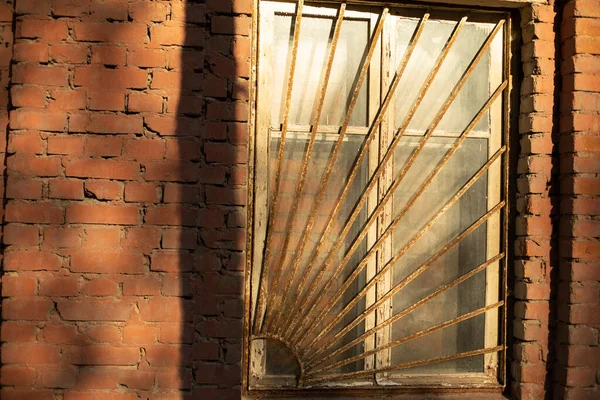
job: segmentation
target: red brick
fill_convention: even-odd
[[[223,120],[226,121],[248,121],[248,108],[247,104],[241,103],[217,102],[213,102],[208,104],[207,109],[207,113],[206,115],[208,120],[217,121]]]
[[[42,20],[27,18],[22,21],[20,29],[21,37],[26,38],[41,38],[42,42],[58,42],[67,39],[68,33],[67,23],[63,20]]]
[[[102,273],[112,273],[135,274],[144,272],[147,268],[144,265],[143,259],[140,253],[128,251],[115,252],[101,251],[93,251],[86,250],[84,251],[74,251],[71,257],[71,264],[70,271],[75,272]]]
[[[165,184],[164,190],[163,203],[182,203],[197,204],[199,199],[200,193],[199,188],[194,185],[186,185],[173,183]]]
[[[143,124],[141,116],[135,115],[125,115],[103,114],[92,114],[86,127],[86,131],[97,133],[142,133],[143,129]]]
[[[63,131],[67,125],[67,117],[66,113],[60,112],[56,112],[40,111],[28,109],[18,109],[10,112],[10,127],[14,129],[32,129],[50,131]]]
[[[207,204],[221,204],[242,205],[246,205],[246,199],[247,193],[245,189],[240,189],[229,187],[208,187],[206,190],[206,194]]]
[[[129,12],[134,21],[143,22],[158,22],[166,20],[168,12],[167,6],[165,4],[142,1],[136,1],[130,5]]]
[[[79,293],[78,284],[78,279],[75,277],[48,277],[44,279],[40,279],[40,295],[45,296],[55,296],[66,297],[75,296]]]
[[[156,184],[146,183],[129,182],[125,184],[125,202],[158,202],[160,198],[160,189]]]
[[[28,154],[29,155],[38,155],[44,152],[43,148],[42,141],[40,134],[36,132],[28,133],[24,132],[21,134],[16,133],[9,136],[8,151],[10,153],[17,153],[20,155]]]
[[[191,359],[190,355],[186,352],[182,352],[180,346],[158,345],[153,345],[146,348],[146,354],[148,362],[153,366],[164,367],[176,367],[182,365],[186,365],[186,359]]]
[[[187,304],[178,298],[158,297],[154,297],[149,300],[138,302],[140,312],[140,316],[143,321],[150,322],[179,322],[191,320],[192,316],[190,312],[190,304]]]
[[[119,290],[119,286],[115,281],[108,279],[100,279],[94,279],[85,283],[82,288],[82,293],[91,296],[114,296],[118,294]]]
[[[37,328],[34,323],[7,322],[2,323],[1,330],[1,335],[3,342],[32,342],[36,340],[36,334]]]
[[[196,210],[182,206],[172,205],[164,206],[148,208],[145,217],[145,223],[149,224],[160,225],[192,226],[196,226]]]
[[[75,155],[79,155],[83,152],[84,144],[84,140],[82,137],[72,136],[61,136],[53,135],[48,137],[47,142],[47,150],[48,154]]]
[[[41,371],[41,385],[46,388],[55,388],[60,389],[71,388],[75,384],[76,378],[76,367],[72,367],[67,369],[47,369]]]
[[[35,65],[27,63],[25,64],[18,64],[14,66],[12,80],[14,83],[35,84],[51,86],[67,86],[68,82],[68,69],[64,67],[53,66]]]
[[[36,295],[37,284],[37,280],[31,277],[13,276],[4,276],[2,280],[2,284],[1,291],[3,297],[30,297]],[[5,337],[2,339],[6,341]]]
[[[145,179],[149,181],[175,181],[192,182],[197,180],[198,176],[198,171],[197,164],[187,162],[167,161],[158,161],[156,162],[149,162],[145,164]]]
[[[150,129],[164,136],[200,136],[202,132],[202,122],[197,118],[174,117],[160,116],[145,116],[145,121],[149,128]]]
[[[178,140],[166,140],[167,147],[166,156],[167,159],[182,159],[191,161],[200,159],[202,153],[201,150],[201,143],[197,140],[193,138],[182,138]]]
[[[83,182],[76,180],[53,180],[49,182],[49,198],[67,199],[71,199],[78,200],[83,199]]]
[[[155,376],[154,372],[134,370],[124,370],[119,372],[118,381],[119,384],[124,385],[129,388],[147,390],[151,389],[154,384]]]
[[[128,159],[143,161],[162,159],[165,153],[165,143],[163,140],[151,139],[127,139],[125,142],[124,156]]]
[[[124,89],[126,88],[143,89],[147,87],[147,72],[138,68],[116,69],[107,69],[96,66],[79,67],[75,70],[74,85],[79,86],[90,87],[97,90]]]
[[[123,294],[126,296],[136,296],[159,295],[160,293],[161,283],[159,279],[154,277],[137,277],[133,278],[128,278],[124,280],[123,285]]]
[[[13,58],[15,61],[38,62],[47,62],[49,58],[49,48],[47,44],[41,43],[16,43],[13,48]]]
[[[66,176],[71,177],[100,178],[126,180],[137,179],[139,176],[139,164],[135,162],[97,159],[88,159],[86,160],[67,160],[65,167],[65,172]]]
[[[6,207],[6,222],[39,223],[57,223],[59,224],[64,222],[64,212],[62,207],[55,206],[49,203],[23,204],[9,203]]]
[[[53,302],[49,300],[38,298],[25,298],[21,299],[12,299],[4,300],[2,306],[2,314],[3,320],[31,320],[44,321],[48,320],[48,314],[53,308]]]
[[[125,107],[125,95],[121,92],[92,92],[89,96],[89,106],[91,110],[121,111],[124,111]]]
[[[195,249],[197,246],[197,238],[196,234],[194,230],[190,229],[180,228],[182,229],[169,229],[164,231],[162,237],[162,248],[169,249]]]
[[[121,335],[119,327],[115,326],[105,325],[94,325],[96,326],[91,326],[85,330],[86,335],[92,339],[96,342],[103,343],[111,343],[115,344],[121,342]]]
[[[108,301],[102,302],[96,302],[73,300],[60,300],[58,303],[58,310],[64,320],[99,321],[124,321],[128,320],[131,310],[131,305],[123,302]]]
[[[37,271],[46,270],[55,271],[61,268],[62,264],[61,258],[55,254],[39,251],[10,251],[5,254],[4,261],[4,269],[8,271]]]
[[[76,17],[81,16],[84,12],[88,10],[91,0],[53,0],[52,4],[54,5],[53,15],[56,16]]]
[[[14,365],[4,365],[0,367],[0,384],[9,386],[24,387],[30,387],[33,385],[36,375],[36,369],[30,367]],[[5,388],[1,393],[3,399],[14,400],[30,399],[35,400],[53,400],[54,397],[52,392],[42,392],[38,390],[18,390]]]
[[[80,110],[85,109],[86,105],[86,100],[84,91],[78,90],[69,90],[55,89],[50,91],[51,99],[48,105],[48,110]]]
[[[86,228],[86,247],[91,248],[95,247],[98,248],[108,249],[117,247],[120,243],[122,230],[120,227],[106,227]]]
[[[184,252],[159,252],[161,253],[156,253],[151,256],[151,261],[150,268],[152,271],[171,272],[177,272],[190,271],[194,269],[195,258],[192,253]]]
[[[126,236],[122,241],[122,245],[128,248],[138,249],[146,253],[159,247],[160,239],[160,231],[158,228],[150,226],[144,226],[140,227],[134,227],[127,229]]]
[[[86,197],[92,197],[101,200],[117,200],[122,198],[123,194],[123,185],[121,182],[109,181],[104,180],[102,181],[86,181],[85,184]]]
[[[65,349],[63,353],[64,359],[69,363],[73,364],[96,365],[134,365],[138,363],[140,354],[139,347],[118,347],[110,345],[92,345],[88,346],[75,346]],[[73,392],[67,392],[72,396],[65,396],[65,399],[79,400],[87,399],[92,400],[97,398],[97,394],[93,392],[87,395],[82,396]],[[132,393],[131,396],[128,394],[114,394],[107,399],[121,399],[134,400],[138,397]]]
[[[54,44],[50,46],[49,53],[50,59],[58,63],[81,64],[87,63],[88,55],[88,46],[80,44]]]
[[[50,14],[51,6],[49,2],[42,0],[23,0],[16,4],[15,5],[15,11],[19,14],[47,15]]]
[[[136,66],[143,68],[166,68],[166,54],[164,50],[158,49],[149,49],[140,47],[133,50],[132,49],[128,52],[127,61],[128,65]],[[158,4],[156,3],[145,3],[148,4]]]
[[[250,32],[252,22],[250,17],[244,16],[235,17],[225,16],[213,16],[211,19],[211,32],[218,34],[226,34],[247,36]]]
[[[147,344],[156,343],[157,339],[157,328],[152,325],[135,325],[131,324],[124,327],[123,332],[124,342],[138,345],[141,344]]]
[[[117,205],[87,204],[74,204],[68,206],[66,211],[67,221],[71,223],[83,223],[116,224],[133,225],[139,223],[139,212],[138,208],[133,206]]]
[[[45,108],[46,104],[46,92],[45,88],[38,86],[16,86],[11,89],[12,102],[14,106],[19,107]]]
[[[153,94],[137,93],[130,93],[128,97],[128,111],[133,112],[157,112],[159,113],[163,111],[163,99],[161,96]]]
[[[124,47],[113,46],[109,45],[92,45],[92,51],[91,62],[94,64],[101,64],[105,66],[118,66],[125,65],[126,59],[126,48]]]
[[[565,4],[564,10],[564,14],[563,19],[568,19],[574,17],[600,17],[600,10],[596,0],[578,0]]]
[[[121,150],[123,145],[123,139],[119,137],[103,136],[105,137],[88,137],[85,147],[85,154],[91,156],[99,156],[104,157],[117,156],[121,154]]]
[[[128,44],[145,43],[147,39],[146,25],[137,23],[113,23],[109,24],[96,22],[73,22],[73,28],[76,40],[81,41],[119,43]]]
[[[150,31],[151,43],[155,45],[172,45],[187,46],[200,47],[204,45],[206,31],[202,28],[190,28],[183,25],[168,26],[162,25],[153,25]]]
[[[30,178],[17,178],[9,177],[7,184],[6,193],[6,198],[23,199],[40,199],[42,192],[42,185],[41,181],[34,180]]]
[[[7,158],[8,170],[10,172],[26,176],[51,177],[59,175],[61,167],[60,160],[58,157],[36,157],[16,155]]]
[[[10,224],[4,227],[4,235],[3,239],[5,244],[23,245],[32,246],[37,246],[39,239],[39,232],[37,226],[27,226]]]
[[[119,1],[111,0],[98,0],[91,2],[91,20],[96,21],[103,21],[107,20],[112,21],[123,21],[127,20],[128,14],[128,9],[127,5]]]
[[[79,228],[44,228],[44,244],[51,248],[66,248],[79,247],[81,244],[83,234],[83,230]]]

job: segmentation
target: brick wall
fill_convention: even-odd
[[[521,9],[521,59],[523,76],[520,91],[519,141],[516,190],[515,267],[514,271],[515,281],[508,284],[513,287],[514,301],[513,342],[511,370],[514,396],[521,399],[542,399],[551,393],[546,390],[551,383],[551,374],[546,373],[552,366],[552,347],[553,317],[552,313],[553,279],[555,274],[556,242],[554,234],[557,210],[555,127],[555,85],[560,83],[555,79],[555,26],[556,14],[554,5],[535,5]]]
[[[600,2],[587,0],[570,0],[564,5],[560,35],[563,61],[561,69],[562,85],[560,108],[560,136],[559,140],[560,166],[560,211],[559,248],[558,319],[556,349],[557,365],[554,372],[555,384],[555,398],[570,399],[600,399],[600,349],[599,345],[600,311],[600,167]]]
[[[252,0],[0,0],[0,22],[4,47],[0,48],[0,88],[0,158],[8,148],[3,222],[4,270],[2,277],[1,399],[112,399],[236,399],[240,398],[246,205]],[[509,372],[511,396],[520,399],[592,399],[598,398],[600,239],[600,155],[600,1],[574,0],[521,8],[522,74],[515,168],[514,275],[509,285],[514,298]]]
[[[20,0],[16,1],[14,58],[12,67],[10,127],[4,261],[1,389],[2,399],[90,399],[180,399],[182,394],[204,399],[227,399],[239,397],[240,378],[247,142],[248,87],[250,47],[251,0],[168,1],[128,0]],[[0,20],[7,21],[3,38],[10,46],[12,17],[1,7]],[[7,63],[2,51],[2,83],[7,84]]]

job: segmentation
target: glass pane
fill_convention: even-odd
[[[466,139],[406,214],[393,236],[394,255],[406,247],[409,248],[394,266],[393,275],[393,285],[397,285],[487,212],[487,175],[483,175],[463,196],[448,209],[426,233],[411,246],[407,246],[415,235],[464,185],[487,160],[487,139]],[[472,233],[434,262],[420,275],[406,286],[393,297],[393,311],[395,315],[441,287],[486,261],[486,223]],[[480,273],[419,307],[392,325],[392,340],[400,340],[406,336],[473,311],[485,305],[485,273]],[[475,318],[430,334],[423,338],[406,343],[392,350],[392,364],[433,358],[468,351],[467,347],[483,348],[484,325]],[[457,139],[433,137],[429,140],[405,179],[406,184],[394,194],[394,216],[404,211],[408,201],[418,189]],[[395,169],[399,170],[421,138],[411,137],[403,139],[395,154]],[[464,372],[465,364],[462,360],[454,363],[445,363],[444,367]],[[414,373],[439,372],[439,366],[411,369]],[[482,372],[482,363],[470,363],[469,372]]]
[[[456,39],[410,123],[408,129],[412,131],[424,132],[430,125],[434,117],[443,105],[494,27],[493,24],[473,23],[467,22]],[[412,55],[397,91],[395,124],[397,128],[401,126],[414,104],[428,76],[433,69],[440,54],[458,21],[428,20]],[[488,48],[436,129],[436,132],[462,132],[490,96],[490,51]],[[396,28],[396,46],[397,64],[405,52],[419,20],[402,17],[398,17]],[[489,132],[489,114],[480,121],[475,130]]]
[[[330,52],[335,19],[305,15],[302,21],[296,68],[289,119],[289,124],[312,125],[323,86],[327,58]],[[320,121],[321,125],[341,125],[346,116],[346,112],[369,38],[369,20],[346,19],[343,23],[338,42]],[[275,20],[272,91],[273,97],[271,120],[272,126],[277,126],[283,122],[285,99],[289,74],[295,17],[283,14],[275,14]],[[359,97],[350,121],[351,126],[367,126],[367,85],[363,84]]]

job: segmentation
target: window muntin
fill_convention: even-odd
[[[404,383],[498,385],[498,356],[502,349],[499,319],[504,296],[501,290],[501,213],[503,206],[502,164],[506,159],[502,136],[504,117],[501,94],[506,86],[504,62],[505,14],[469,13],[467,22],[459,22],[465,13],[429,10],[427,22],[422,9],[345,8],[338,40],[333,40],[340,15],[337,8],[303,6],[299,37],[295,38],[298,11],[293,3],[260,2],[256,163],[255,240],[253,251],[251,365],[250,387],[276,387],[356,385],[370,387]],[[382,110],[396,70],[419,30],[420,34],[387,109]],[[491,36],[485,51],[444,113],[439,112],[479,50]],[[285,106],[295,42],[297,46],[296,65],[287,116]],[[328,161],[335,160],[318,206],[319,189]],[[326,90],[322,89],[327,76],[328,56],[335,41],[336,47]],[[431,73],[446,45],[449,49],[437,73]],[[411,110],[418,102],[429,76],[431,84],[411,117]],[[358,89],[360,72],[367,62],[363,85]],[[324,103],[319,121],[315,120],[320,100]],[[285,139],[285,150],[279,155],[282,135]],[[428,220],[437,215],[435,223],[425,229]],[[343,125],[350,104],[355,107]],[[312,230],[306,227],[313,211]],[[300,178],[306,162],[306,179]],[[333,151],[341,134],[338,152]],[[292,210],[297,195],[297,211]]]

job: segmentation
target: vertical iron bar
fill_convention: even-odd
[[[338,17],[335,27],[330,50],[328,56],[323,84],[321,90],[320,97],[311,129],[310,137],[302,167],[299,181],[296,190],[294,200],[291,211],[291,217],[290,226],[286,230],[285,238],[282,247],[277,264],[285,262],[285,254],[289,245],[290,235],[295,226],[297,212],[301,195],[304,187],[310,158],[312,153],[321,116],[334,59],[336,49],[347,4],[343,3],[340,6]],[[267,302],[267,315],[265,319],[266,323],[265,329],[269,331],[273,322],[277,320],[281,312],[277,305],[271,308]],[[297,271],[297,266],[295,263],[290,275],[285,284],[283,293],[288,293]],[[273,315],[269,310],[275,308]]]
[[[308,312],[302,311],[296,314],[289,327],[290,329],[294,328],[298,323],[300,318],[306,316],[297,332],[301,332],[309,321],[308,317],[316,307],[324,294],[328,291],[335,280],[336,275],[339,275],[340,269],[337,270],[325,285],[320,295],[313,299],[317,289],[317,285],[327,271],[327,267],[335,255],[341,244],[341,240],[339,238],[334,247],[330,252],[329,255],[322,265],[319,275],[313,280],[306,293],[303,297],[302,305],[298,310],[305,310],[308,302],[312,301],[312,306],[308,308]],[[447,41],[434,66],[421,88],[418,96],[403,123],[402,132],[408,126],[431,85],[449,51],[466,21],[466,17],[463,17],[458,23]],[[361,152],[353,167],[352,171],[340,198],[337,202],[322,236],[326,236],[329,232],[345,198],[353,181],[357,174],[360,167],[360,163],[364,157],[368,149],[365,145]],[[339,237],[343,239],[351,227],[351,223],[347,222]],[[320,245],[315,251],[311,260],[311,264],[315,262],[321,247]],[[358,214],[359,208],[355,207],[353,214],[355,219]],[[364,196],[362,205],[366,200],[366,196]],[[387,152],[391,152],[391,145]],[[383,170],[379,165],[378,170]],[[376,179],[372,180],[376,183]]]
[[[333,166],[341,148],[342,143],[349,125],[352,114],[360,93],[361,88],[369,69],[370,63],[382,31],[383,25],[388,14],[388,8],[384,8],[381,15],[371,41],[368,52],[365,58],[354,89],[344,122],[339,132],[338,138],[323,174],[317,193],[316,199],[311,209],[308,222],[304,232],[297,252],[295,256],[293,269],[297,269],[300,262],[301,255],[307,242],[309,234],[315,222],[318,209],[323,198],[328,181],[333,170]],[[298,293],[305,279],[309,275],[310,271],[306,271],[303,275],[297,291]]]
[[[265,286],[268,282],[268,269],[272,250],[271,248],[274,225],[278,202],[278,197],[281,179],[281,172],[285,151],[285,146],[292,94],[295,72],[297,55],[299,44],[302,15],[304,0],[299,0],[297,5],[296,20],[294,32],[291,59],[285,103],[284,115],[279,149],[273,198],[269,212],[269,219],[267,231],[267,235],[261,280],[261,289],[259,292],[258,309],[257,316],[259,319],[262,314],[265,300]],[[255,322],[255,333],[262,332],[264,320],[258,321],[258,318]],[[275,266],[275,276],[279,275],[280,269]],[[269,297],[273,291],[269,284]]]

